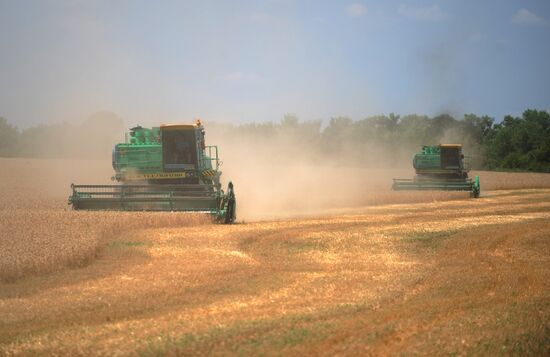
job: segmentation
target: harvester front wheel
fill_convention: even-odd
[[[235,222],[236,216],[236,200],[235,196],[233,183],[229,181],[227,192],[224,198],[223,203],[225,211],[223,216],[219,217],[220,221],[224,220],[223,221],[224,224],[230,224]]]
[[[224,221],[225,224],[229,224],[234,223],[234,222],[236,215],[235,216],[236,210],[236,204],[235,199],[230,199],[228,202],[227,208],[225,216]]]
[[[473,192],[473,197],[475,198],[479,198],[480,194],[480,188],[479,177],[477,176],[475,176],[474,183]]]

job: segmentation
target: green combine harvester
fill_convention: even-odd
[[[408,190],[457,191],[469,191],[472,197],[478,198],[480,194],[480,187],[478,175],[474,179],[468,178],[469,166],[462,152],[462,146],[458,144],[443,144],[436,146],[423,146],[421,152],[414,155],[413,160],[413,164],[416,174],[415,179],[393,179],[393,184],[392,189],[397,191]]]
[[[226,193],[222,190],[220,180],[221,172],[217,146],[205,146],[205,132],[199,119],[195,125],[164,125],[152,128],[134,127],[126,135],[125,143],[116,144],[113,150],[112,164],[116,174],[111,178],[120,183],[115,185],[71,185],[72,194],[69,198],[69,203],[76,210],[156,211],[172,211],[205,212],[210,214],[220,223],[234,223],[236,216],[236,203],[233,185],[230,181]]]

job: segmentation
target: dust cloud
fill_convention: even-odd
[[[360,207],[388,203],[398,203],[428,201],[458,196],[447,193],[398,193],[391,190],[392,178],[410,178],[414,175],[409,154],[405,160],[396,161],[392,155],[387,155],[390,149],[366,145],[364,152],[359,155],[351,152],[352,148],[339,147],[336,157],[322,150],[315,140],[315,136],[295,136],[286,132],[267,137],[258,137],[244,133],[235,135],[235,130],[227,127],[213,125],[211,130],[205,124],[207,145],[218,145],[222,162],[222,182],[225,186],[229,180],[234,183],[237,200],[238,220],[249,220],[282,218],[347,212],[352,213]]]
[[[19,156],[37,158],[49,158],[110,160],[111,151],[115,143],[123,141],[126,128],[123,119],[111,112],[97,112],[80,121],[76,120],[69,122],[52,123],[35,126],[22,131],[18,139],[18,145],[17,149]]]
[[[112,184],[110,178],[113,173],[110,161],[104,160],[76,159],[42,159],[20,158],[0,158],[0,166],[10,169],[0,170],[0,209],[71,209],[68,205],[68,198],[71,193],[70,183],[89,184]]]
[[[122,119],[112,112],[96,112],[79,122],[65,122],[44,124],[27,129],[20,134],[18,150],[22,159],[4,159],[9,161],[5,167],[12,167],[11,171],[1,175],[1,185],[7,188],[16,187],[28,194],[16,204],[18,208],[51,206],[52,204],[68,209],[67,200],[71,192],[70,185],[74,183],[85,184],[114,184],[111,180],[113,173],[111,158],[112,149],[115,144],[124,140],[125,125]]]

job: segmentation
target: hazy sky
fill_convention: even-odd
[[[550,109],[550,1],[479,1],[319,1],[279,0],[257,1],[60,1],[0,0],[0,115],[21,127],[47,121],[80,120],[97,110],[114,111],[131,124],[148,124],[189,120],[198,116],[206,120],[243,122],[277,120],[285,113],[295,113],[302,119],[324,119],[342,115],[357,119],[380,113],[419,113],[432,115],[445,112],[461,115],[466,112],[490,115],[499,119],[506,113],[519,114],[526,108]]]

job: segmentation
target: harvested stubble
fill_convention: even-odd
[[[547,352],[550,287],[549,241],[550,189],[524,192],[496,192],[493,196],[474,200],[393,205],[365,208],[355,214],[223,226],[166,228],[124,232],[111,242],[102,258],[83,269],[63,271],[48,277],[17,281],[0,293],[0,354],[15,355],[145,355],[316,355],[498,355],[502,354],[543,355]]]

